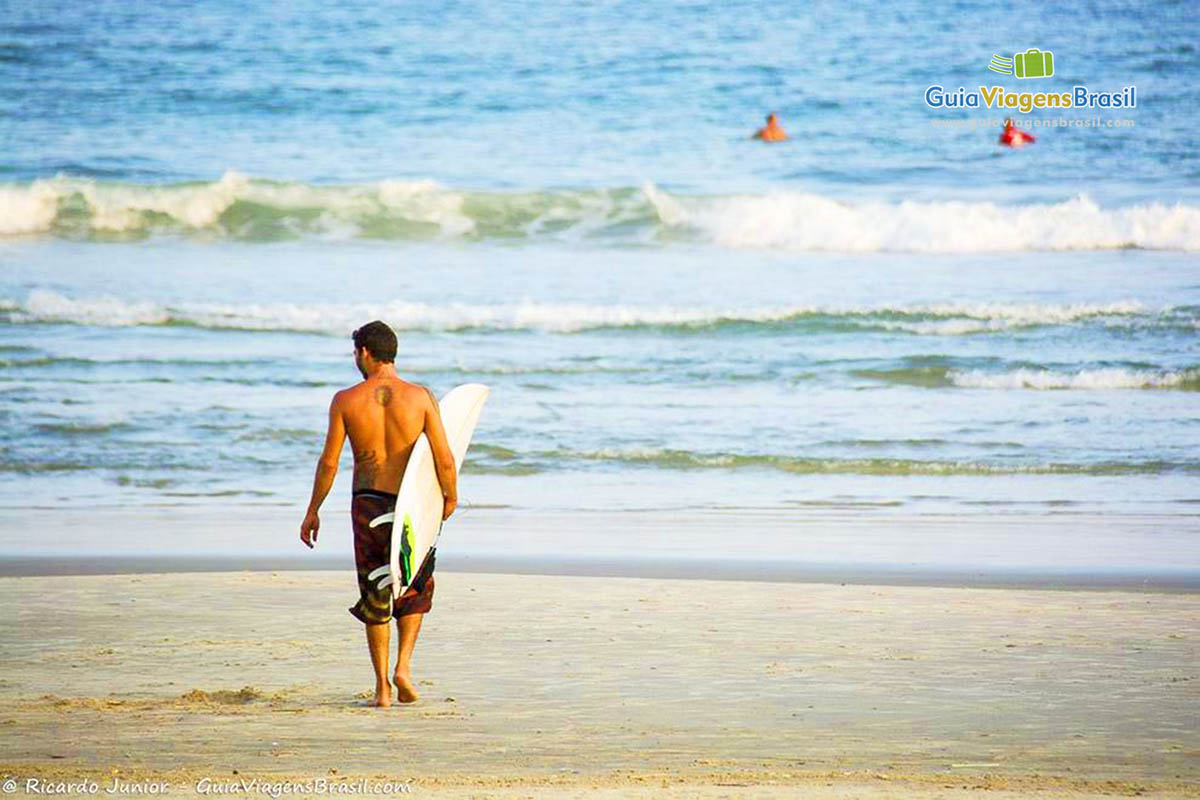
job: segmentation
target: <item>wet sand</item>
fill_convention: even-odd
[[[356,598],[353,574],[348,570],[6,577],[0,580],[0,771],[19,780],[96,778],[102,793],[113,779],[169,781],[175,796],[195,794],[197,780],[385,780],[412,785],[414,797],[953,797],[984,793],[991,797],[1200,796],[1200,595],[1185,592],[1077,591],[511,575],[439,571],[438,593],[418,644],[413,673],[423,696],[414,706],[368,707],[372,681],[362,628],[345,610]]]

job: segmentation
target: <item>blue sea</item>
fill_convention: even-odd
[[[737,538],[738,510],[774,514],[786,557],[788,525],[835,511],[865,521],[1016,518],[1080,527],[1092,518],[1154,520],[1149,530],[1196,533],[1163,561],[1200,567],[1200,21],[1194,2],[990,3],[501,2],[269,4],[215,0],[199,3],[0,3],[0,519],[0,550],[10,554],[54,549],[27,519],[100,507],[165,522],[94,533],[94,547],[181,548],[170,514],[267,515],[291,545],[304,510],[333,392],[357,380],[349,332],[377,317],[399,332],[398,372],[442,394],[461,382],[482,381],[493,390],[462,475],[465,518],[497,508],[521,515],[658,511],[731,522],[724,536]],[[1048,93],[1137,89],[1135,108],[929,108],[929,86]],[[1026,80],[988,70],[991,59],[1033,49],[1053,51],[1054,76]],[[349,452],[326,510],[331,531],[347,528]],[[1017,117],[1038,140],[1017,151],[996,144],[1003,117]],[[749,136],[775,111],[791,139],[768,145]],[[1119,568],[1141,539],[1105,551]]]

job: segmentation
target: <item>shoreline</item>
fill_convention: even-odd
[[[623,578],[875,586],[1083,591],[1129,591],[1190,594],[1200,592],[1200,568],[1160,569],[1046,569],[982,565],[865,564],[652,557],[637,557],[628,559],[551,556],[470,555],[438,553],[438,570],[447,572],[536,576]],[[23,577],[245,572],[353,572],[352,557],[325,555],[283,557],[161,554],[153,555],[91,555],[79,558],[60,556],[17,556],[0,554],[0,578]]]
[[[1104,517],[1091,514],[919,515],[887,511],[817,512],[782,509],[709,509],[644,511],[567,511],[469,507],[448,526],[440,539],[439,568],[463,572],[874,585],[1200,592],[1200,516],[1129,515]],[[348,515],[336,499],[325,514],[317,549],[308,551],[297,539],[300,512],[291,506],[102,509],[14,510],[0,522],[0,576],[315,570],[354,571]]]

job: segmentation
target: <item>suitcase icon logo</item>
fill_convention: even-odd
[[[1031,48],[1024,52],[1014,54],[1011,58],[997,55],[992,55],[988,69],[1001,74],[1012,75],[1019,79],[1041,78],[1050,77],[1054,74],[1054,63],[1052,51],[1043,51],[1036,48]]]
[[[1035,48],[1031,48],[1024,53],[1014,54],[1015,77],[1021,79],[1051,77],[1054,73],[1053,54],[1049,51],[1041,51]]]

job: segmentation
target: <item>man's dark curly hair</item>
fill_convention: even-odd
[[[386,363],[394,362],[398,347],[396,335],[391,328],[382,321],[377,320],[368,323],[353,332],[352,337],[356,349],[365,349],[378,361]]]

